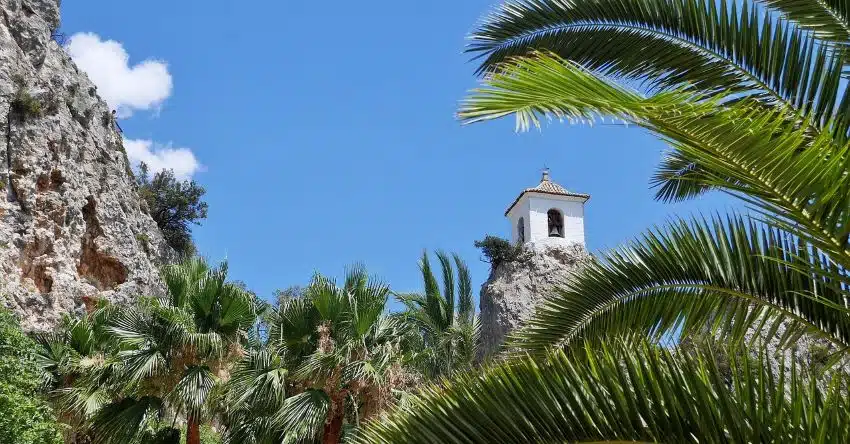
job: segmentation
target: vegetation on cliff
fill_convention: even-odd
[[[36,358],[37,345],[32,339],[22,332],[17,320],[9,311],[0,308],[0,442],[22,444],[49,444],[62,442],[61,431],[53,411],[41,394],[41,371]]]
[[[141,163],[136,174],[136,180],[140,197],[146,204],[149,213],[156,223],[170,247],[180,254],[190,256],[194,254],[196,250],[191,235],[191,225],[200,225],[200,221],[207,217],[208,205],[202,199],[206,190],[194,180],[178,180],[172,170],[162,170],[157,172],[151,177],[148,167],[145,163]]]

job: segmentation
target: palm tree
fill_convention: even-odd
[[[443,287],[442,293],[439,284],[431,268],[427,252],[423,252],[420,264],[425,290],[424,294],[396,294],[397,298],[406,306],[406,311],[402,315],[406,322],[410,323],[418,333],[421,344],[417,347],[414,360],[420,363],[419,368],[427,378],[433,378],[446,375],[460,369],[470,368],[476,355],[479,332],[478,320],[474,312],[471,280],[468,268],[463,260],[455,253],[451,260],[446,253],[438,251],[436,255],[440,263]]]
[[[54,391],[68,411],[75,412],[88,424],[88,435],[95,443],[122,443],[178,434],[172,427],[180,417],[186,419],[186,444],[199,444],[200,423],[209,417],[216,392],[228,378],[233,362],[241,356],[248,329],[255,321],[253,296],[237,285],[226,281],[227,264],[211,269],[203,259],[194,258],[164,268],[161,273],[168,292],[163,297],[142,299],[133,305],[105,307],[86,318],[73,322],[62,337],[44,341],[43,367],[55,377],[59,388]]]
[[[388,286],[369,278],[363,267],[353,267],[347,274],[343,285],[339,286],[331,279],[317,274],[301,297],[285,299],[268,317],[268,337],[264,346],[251,350],[235,369],[225,397],[228,408],[225,416],[226,435],[229,442],[263,443],[320,441],[328,444],[340,442],[346,424],[353,427],[394,403],[409,378],[402,365],[406,356],[402,347],[406,333],[404,324],[396,317],[386,315],[385,308],[390,292]]]
[[[789,1],[639,0],[581,0],[568,3],[552,0],[509,1],[475,31],[470,50],[485,57],[480,71],[487,73],[486,85],[465,101],[460,115],[470,123],[515,114],[522,129],[537,124],[542,116],[584,120],[606,115],[644,127],[668,142],[671,148],[653,180],[662,201],[687,199],[711,189],[721,190],[747,202],[758,216],[733,215],[705,220],[675,222],[607,255],[578,277],[574,285],[547,301],[515,343],[526,350],[543,350],[554,344],[579,343],[618,332],[642,331],[657,339],[681,328],[684,335],[711,330],[734,341],[759,332],[754,337],[778,337],[778,346],[791,345],[804,333],[828,341],[844,356],[850,345],[850,312],[846,301],[850,252],[848,248],[850,185],[848,146],[850,123],[850,89],[841,86],[850,10],[842,1]],[[624,85],[644,84],[642,91]]]
[[[115,388],[108,384],[108,373],[103,365],[107,356],[115,351],[105,331],[107,321],[114,308],[103,301],[97,301],[92,310],[82,317],[76,318],[65,315],[54,331],[37,333],[33,336],[37,344],[36,361],[42,372],[42,383],[44,391],[49,395],[59,415],[59,420],[68,426],[64,431],[65,441],[73,443],[88,442],[91,438],[89,424],[94,415],[116,395]]]
[[[850,347],[850,308],[848,304],[850,169],[850,90],[842,82],[850,33],[850,5],[842,0],[719,0],[510,0],[486,18],[473,34],[469,50],[481,56],[485,85],[463,102],[460,117],[471,123],[515,114],[519,130],[539,125],[544,116],[583,122],[605,116],[636,124],[656,134],[672,148],[653,179],[659,200],[676,202],[716,189],[744,200],[755,214],[673,222],[599,258],[575,278],[571,286],[548,299],[510,345],[537,358],[521,357],[427,392],[420,402],[366,427],[360,442],[509,442],[581,440],[830,442],[847,440],[847,375],[839,371],[825,383],[802,375],[794,361],[777,364],[767,348],[751,348],[725,372],[715,366],[714,350],[690,353],[658,348],[658,341],[673,334],[726,339],[732,348],[748,340],[787,348],[806,336],[830,343],[833,361],[847,358]]]
[[[379,420],[369,422],[350,442],[366,444],[401,443],[415,444],[447,443],[654,442],[685,443],[793,442],[818,443],[846,442],[850,437],[849,390],[837,382],[824,390],[802,377],[794,365],[787,373],[782,365],[774,371],[765,356],[733,358],[725,372],[715,361],[717,350],[711,348],[692,353],[682,353],[645,342],[630,340],[552,351],[543,359],[524,358],[501,363],[480,373],[468,373],[457,377],[451,382],[424,388],[421,396],[404,409],[397,409]]]

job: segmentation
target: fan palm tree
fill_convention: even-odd
[[[248,329],[255,320],[253,296],[237,285],[226,281],[227,265],[211,268],[202,259],[194,258],[164,268],[161,273],[168,292],[163,297],[143,299],[133,305],[105,307],[86,318],[74,322],[62,337],[44,341],[43,367],[55,377],[54,383],[61,386],[53,392],[62,400],[62,405],[86,421],[89,435],[95,443],[121,443],[142,441],[177,435],[172,425],[180,418],[186,418],[186,444],[199,444],[199,424],[209,417],[215,393],[228,378],[232,363],[241,356]],[[173,428],[158,431],[169,417]]]
[[[115,351],[105,331],[107,321],[114,308],[103,301],[98,301],[95,308],[84,316],[77,318],[65,315],[55,330],[51,332],[43,332],[34,334],[37,346],[36,361],[42,371],[42,380],[43,388],[51,398],[62,422],[68,426],[64,433],[66,442],[76,443],[90,441],[89,420],[116,395],[108,383],[108,374],[103,372],[105,359]]]
[[[371,417],[396,400],[398,390],[404,388],[408,377],[402,366],[405,356],[402,346],[406,333],[404,324],[398,318],[385,314],[385,308],[390,292],[388,286],[369,278],[363,267],[354,267],[348,272],[342,287],[324,276],[316,275],[301,297],[284,300],[268,317],[268,335],[266,344],[250,352],[235,369],[225,397],[228,408],[225,416],[226,436],[229,442],[259,443],[306,442],[338,443],[342,437],[345,424],[352,426]]]
[[[424,294],[396,294],[397,298],[406,306],[406,311],[402,315],[406,322],[410,323],[418,333],[420,342],[414,360],[420,363],[419,367],[426,377],[433,378],[449,374],[459,369],[469,368],[475,358],[479,332],[478,320],[474,312],[471,280],[468,268],[463,260],[455,253],[451,259],[446,253],[438,251],[436,255],[440,263],[443,287],[442,292],[430,264],[427,252],[423,252],[420,264],[425,290]]]

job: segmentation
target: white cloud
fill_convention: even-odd
[[[89,77],[98,88],[98,92],[110,106],[116,109],[121,117],[129,117],[134,110],[145,110],[158,109],[170,95],[172,90],[172,78],[164,61],[149,59],[132,66],[129,65],[129,56],[121,43],[111,40],[104,41],[95,33],[77,33],[70,38],[65,48],[78,67],[87,73]]]
[[[169,169],[173,170],[176,178],[181,179],[189,179],[195,173],[204,170],[190,149],[186,148],[175,148],[170,145],[161,145],[150,140],[124,139],[124,147],[131,162],[135,167],[142,161],[148,166],[151,174],[162,170]]]

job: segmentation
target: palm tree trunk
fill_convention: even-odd
[[[333,417],[325,425],[322,443],[325,444],[338,444],[340,441],[344,415],[344,410],[341,408],[331,410]]]
[[[187,423],[186,444],[200,444],[200,440],[199,423],[194,417],[189,417]]]

